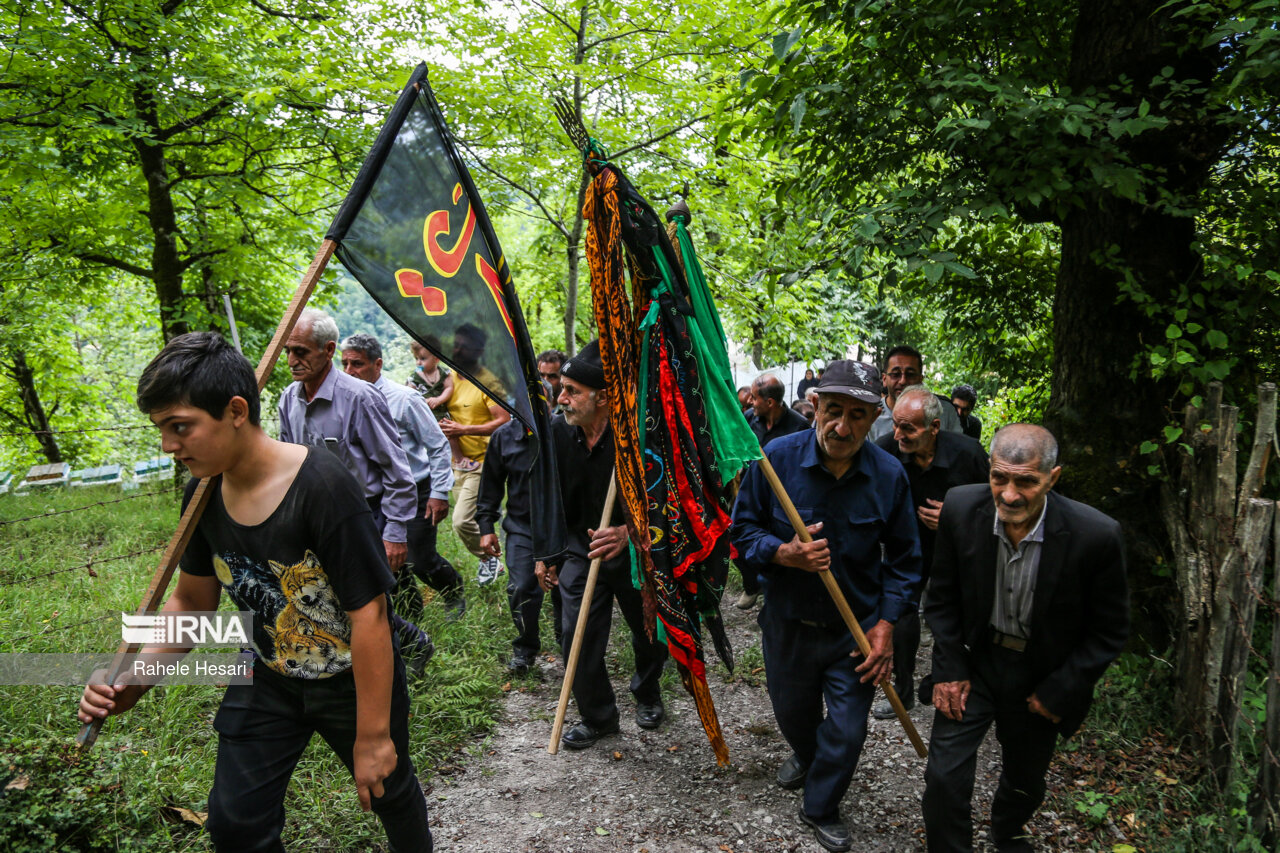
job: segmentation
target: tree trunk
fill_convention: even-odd
[[[39,396],[34,379],[34,373],[26,360],[24,350],[10,351],[9,365],[7,371],[19,387],[19,395],[23,405],[23,425],[32,430],[48,463],[58,463],[64,460],[49,420]]]
[[[1266,557],[1275,509],[1274,502],[1257,498],[1265,479],[1276,430],[1276,385],[1266,382],[1258,388],[1259,407],[1254,419],[1254,441],[1249,462],[1237,488],[1236,433],[1237,409],[1221,404],[1222,385],[1213,382],[1207,391],[1205,408],[1188,407],[1183,421],[1189,453],[1173,445],[1164,452],[1169,468],[1159,504],[1173,549],[1175,578],[1180,596],[1175,715],[1179,727],[1192,737],[1222,791],[1230,789],[1236,768],[1236,746],[1245,681],[1251,656],[1257,603],[1262,595]]]
[[[153,234],[151,271],[158,303],[163,339],[167,341],[190,330],[182,310],[184,268],[179,254],[178,239],[179,230],[163,145],[152,143],[142,136],[134,139],[139,166],[146,182],[148,199],[147,218]],[[139,86],[134,93],[135,108],[139,117],[158,135],[160,126],[154,93]]]
[[[1149,568],[1168,562],[1168,546],[1158,514],[1157,486],[1151,479],[1123,474],[1144,470],[1137,451],[1142,441],[1156,439],[1168,420],[1167,406],[1178,390],[1173,381],[1148,378],[1147,352],[1153,344],[1164,341],[1169,318],[1149,317],[1132,296],[1136,293],[1172,313],[1175,296],[1201,276],[1201,261],[1195,249],[1195,209],[1226,135],[1210,122],[1189,119],[1203,107],[1191,98],[1164,128],[1149,130],[1127,141],[1128,155],[1149,180],[1142,197],[1133,200],[1102,189],[1060,220],[1062,247],[1053,308],[1053,355],[1051,393],[1044,421],[1059,439],[1064,467],[1059,489],[1116,517],[1126,530],[1135,596],[1135,631],[1157,648],[1167,642],[1170,599],[1167,580],[1152,576]],[[1172,68],[1174,80],[1209,80],[1216,71],[1217,45],[1203,48],[1204,37],[1191,17],[1174,19],[1162,0],[1081,0],[1073,38],[1066,84],[1072,92],[1099,91],[1117,99],[1119,107],[1137,107],[1144,98],[1159,104],[1165,96],[1147,89],[1163,68]]]

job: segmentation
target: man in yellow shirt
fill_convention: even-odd
[[[496,579],[503,566],[498,558],[486,555],[480,546],[480,529],[474,519],[483,463],[490,435],[510,418],[510,413],[459,372],[455,377],[454,391],[447,404],[448,418],[440,422],[441,429],[450,440],[456,438],[464,459],[455,462],[454,473],[452,528],[455,534],[468,550],[478,558],[477,584],[486,585]],[[471,324],[463,324],[455,331],[453,359],[457,366],[496,393],[505,393],[500,381],[493,373],[480,364],[486,342],[485,332]]]

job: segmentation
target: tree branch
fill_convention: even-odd
[[[532,4],[553,18],[577,37],[581,37],[581,32],[569,23],[556,12],[536,0],[532,0]]]
[[[319,14],[311,15],[296,15],[271,8],[257,0],[249,0],[250,4],[261,11],[270,16],[277,17],[294,22],[321,22],[329,20],[329,16]]]
[[[640,27],[635,29],[607,36],[603,36],[591,42],[584,44],[582,49],[584,53],[604,43],[640,33],[659,34],[669,34],[669,30],[656,28]]]
[[[538,195],[490,165],[481,157],[465,142],[458,140],[460,145],[465,149],[482,169],[528,197],[542,212],[547,221],[555,227],[567,241],[570,237],[570,233],[561,220],[549,210]]]
[[[225,253],[227,249],[215,249],[194,253],[190,255],[180,263],[180,269],[184,271],[188,269],[196,263],[203,259]]]
[[[231,104],[231,99],[223,98],[200,113],[196,115],[182,120],[168,128],[159,130],[155,135],[159,141],[165,141],[178,133],[198,127],[210,121]]]
[[[85,261],[115,268],[143,278],[152,279],[154,275],[153,271],[109,256],[91,252],[73,252],[74,256]]]
[[[610,158],[619,158],[629,153],[652,145],[710,117],[708,113],[694,118],[683,124],[672,128],[660,134],[610,154]]]

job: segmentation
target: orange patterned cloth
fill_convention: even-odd
[[[718,604],[728,567],[730,523],[702,401],[699,368],[690,344],[686,312],[679,310],[685,290],[668,237],[650,208],[612,166],[599,169],[587,192],[583,213],[586,223],[586,254],[591,277],[593,308],[609,395],[619,490],[639,565],[639,577],[649,631],[665,641],[695,704],[719,764],[728,764],[728,754],[706,678],[703,635],[708,627],[727,660],[731,658],[719,619]],[[631,287],[629,294],[624,271],[630,273]]]

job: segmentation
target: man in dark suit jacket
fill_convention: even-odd
[[[1017,423],[997,432],[991,451],[990,486],[962,486],[949,491],[939,521],[934,562],[924,613],[933,634],[932,695],[935,710],[923,805],[929,851],[968,851],[972,849],[971,799],[977,750],[993,720],[1002,749],[1002,772],[992,806],[992,839],[998,851],[1031,851],[1023,826],[1044,799],[1046,771],[1059,735],[1070,736],[1078,729],[1092,700],[1093,687],[1126,642],[1129,619],[1122,536],[1118,523],[1092,508],[1049,492],[1059,476],[1056,442],[1045,428]]]

